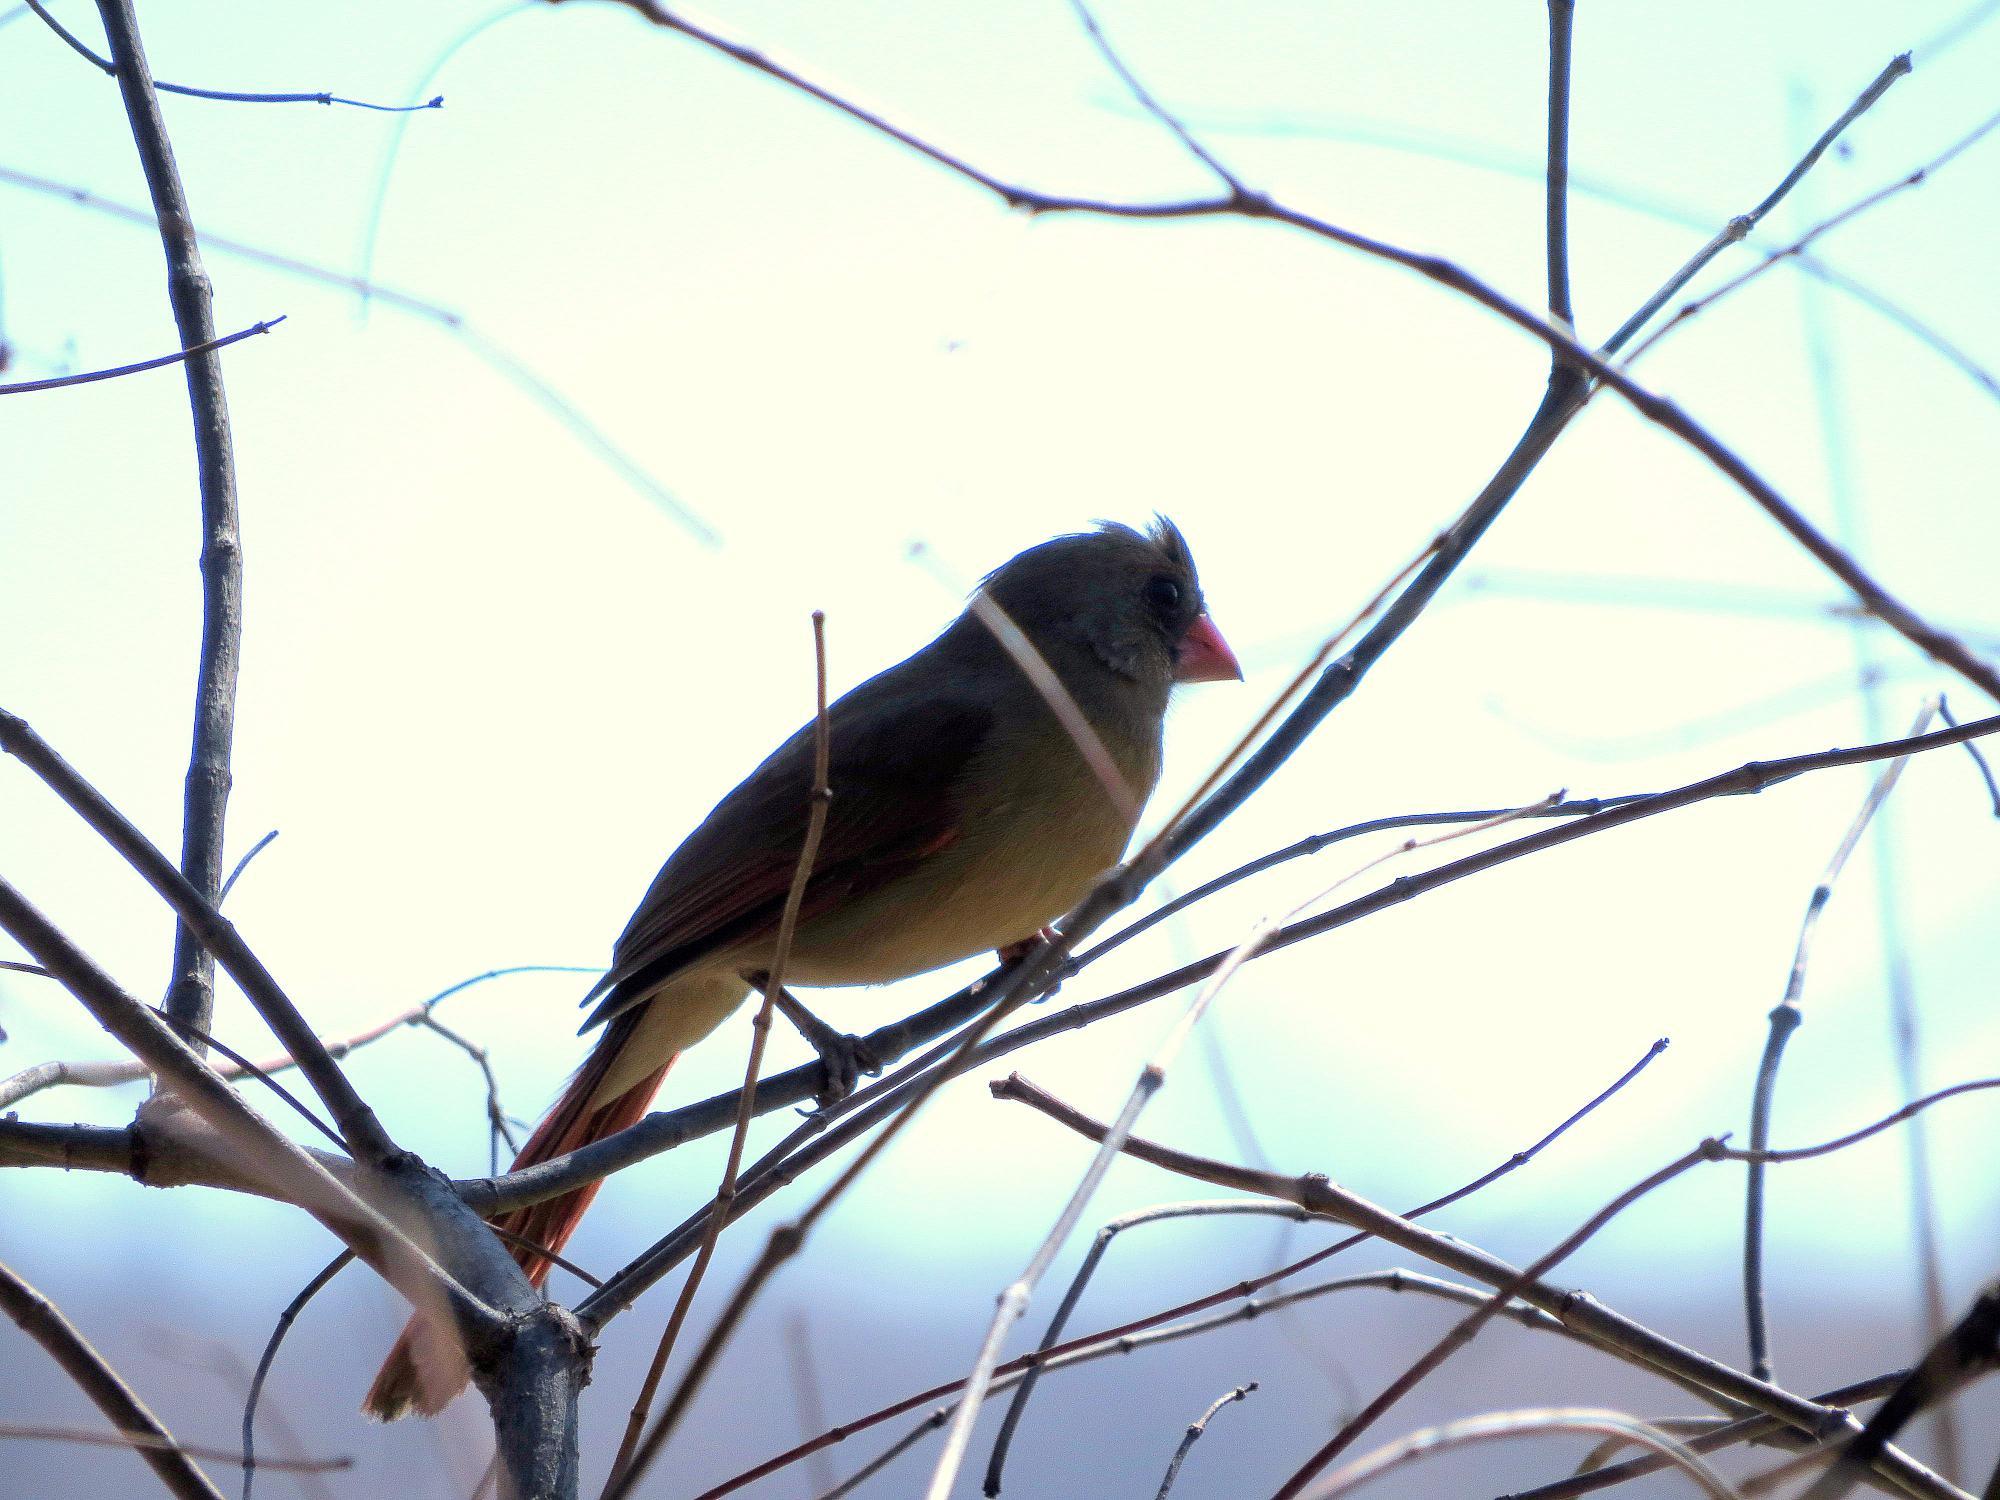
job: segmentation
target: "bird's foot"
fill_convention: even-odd
[[[1059,935],[1054,928],[1044,926],[1034,936],[995,950],[997,959],[1003,967],[1008,967],[1021,961],[1046,941],[1054,941]],[[1044,1000],[1054,995],[1061,987],[1061,981],[1057,978],[1038,998]]]
[[[776,1000],[777,1006],[819,1056],[823,1080],[815,1096],[817,1104],[823,1108],[839,1102],[853,1092],[861,1075],[879,1076],[883,1065],[862,1037],[838,1031],[815,1015],[787,991],[781,989]]]

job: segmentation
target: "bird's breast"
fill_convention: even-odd
[[[816,917],[799,930],[788,970],[806,985],[883,983],[927,971],[1028,938],[1079,903],[1097,877],[1120,860],[1134,824],[1070,748],[1003,745],[975,759],[960,790],[961,820],[951,843],[887,884]],[[1157,775],[1157,754],[1134,756],[1126,769],[1135,806],[1142,804]]]

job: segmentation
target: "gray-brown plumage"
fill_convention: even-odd
[[[1118,861],[1160,772],[1164,712],[1174,683],[1240,677],[1235,660],[1207,618],[1192,558],[1179,532],[1162,518],[1147,534],[1115,525],[1038,544],[995,570],[980,587],[1058,678],[1114,764],[1125,794],[1109,786],[1015,657],[971,607],[923,649],[845,694],[829,709],[831,803],[785,969],[802,986],[886,983],[1024,940],[1077,903],[1097,876]],[[603,1026],[596,1048],[522,1151],[516,1167],[551,1159],[640,1118],[673,1058],[722,1023],[771,964],[778,920],[799,857],[810,806],[815,731],[806,725],[724,798],[665,862],[619,938],[584,1029]],[[426,1323],[412,1320],[363,1407],[383,1419],[439,1408],[466,1383],[462,1360]],[[559,1251],[595,1192],[594,1186],[501,1218],[510,1232]],[[538,1283],[550,1263],[523,1248],[516,1255]]]

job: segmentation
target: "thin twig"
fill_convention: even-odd
[[[788,1376],[801,1430],[808,1436],[828,1426],[822,1380],[813,1348],[810,1322],[802,1311],[795,1310],[786,1320],[785,1331]],[[805,1478],[811,1491],[821,1495],[838,1484],[830,1456],[820,1451],[808,1463]]]
[[[1085,1170],[1067,1202],[1019,1278],[1002,1291],[957,1410],[948,1429],[926,1493],[926,1500],[947,1500],[970,1444],[972,1430],[1007,1334],[1022,1317],[1037,1286],[1066,1241],[1146,1106],[1167,1081],[1168,1069],[1223,987],[1285,921],[1371,868],[1428,844],[1467,836],[1518,815],[1510,812],[1496,819],[1422,839],[1413,838],[1365,864],[1281,916],[1260,920],[1210,977],[1140,1071],[1113,1126]],[[1537,805],[1545,807],[1561,799],[1559,794]]]
[[[1250,1381],[1229,1391],[1209,1405],[1198,1419],[1189,1424],[1173,1455],[1154,1500],[1165,1500],[1171,1491],[1189,1451],[1205,1432],[1208,1424],[1226,1405],[1243,1400],[1260,1387],[1258,1382]]]
[[[51,748],[24,720],[0,708],[0,748],[20,760],[148,881],[180,918],[182,933],[191,934],[205,961],[220,960],[297,1063],[332,1114],[342,1139],[377,1163],[397,1158],[398,1148],[286,994],[213,903],[220,886],[220,844],[216,844],[213,877],[204,890],[181,872],[120,812]],[[208,1011],[205,1005],[198,1016],[178,1014],[169,1003],[168,1016],[207,1029]],[[227,736],[219,745],[226,780]],[[199,764],[213,770],[218,762],[198,754]],[[191,776],[189,787],[209,785],[205,777]],[[130,0],[101,0],[105,5],[130,4]],[[201,807],[216,809],[203,795]],[[234,631],[224,631],[225,640],[235,640]]]
[[[1545,178],[1545,160],[1439,138],[1431,134],[1400,131],[1373,123],[1333,122],[1302,115],[1236,115],[1212,110],[1180,117],[1195,120],[1209,131],[1253,136],[1330,139],[1539,182]],[[1960,345],[1874,285],[1836,269],[1804,250],[1786,262],[1803,275],[1856,301],[1956,368],[1990,397],[2000,398],[2000,380]],[[1604,179],[1571,172],[1570,191],[1658,221],[1686,228],[1707,230],[1712,220],[1706,212]],[[1735,242],[1725,233],[1711,243],[1710,259]],[[1753,229],[1741,242],[1763,252]]]
[[[1126,87],[1141,108],[1169,130],[1189,153],[1212,172],[1233,193],[1244,193],[1243,185],[1145,86],[1112,46],[1085,0],[1072,0],[1072,8],[1098,53]]]
[[[1197,1206],[1183,1205],[1138,1213],[1104,1226],[1064,1299],[1040,1348],[999,1368],[997,1376],[1019,1376],[1019,1392],[1002,1428],[1003,1444],[1018,1422],[1018,1412],[1044,1368],[1095,1343],[1127,1343],[1134,1334],[1232,1300],[1242,1300],[1252,1311],[1224,1316],[1255,1316],[1255,1293],[1368,1239],[1366,1233],[1349,1236],[1286,1267],[1130,1322],[1056,1344],[1060,1332],[1102,1254],[1101,1250],[1118,1231],[1155,1218],[1185,1215]],[[1479,1177],[1406,1213],[1405,1218],[1417,1219],[1460,1200],[1525,1165],[1630,1082],[1662,1052],[1668,1043],[1661,1039],[1615,1081],[1528,1148],[1517,1152]],[[737,1477],[702,1500],[763,1477],[848,1435],[962,1390],[965,1382],[956,1381],[921,1392],[798,1446]],[[1241,1212],[1307,1213],[1302,1206],[1232,1200]],[[988,1469],[987,1494],[997,1493],[1004,1448],[998,1444]],[[1216,1205],[1205,1211],[1226,1212],[1225,1205]]]
[[[121,1433],[131,1436],[135,1451],[172,1494],[183,1500],[223,1500],[219,1492],[173,1436],[61,1312],[59,1308],[5,1265],[0,1263],[0,1309],[42,1348]]]
[[[143,1063],[130,1059],[42,1063],[0,1081],[0,1109],[47,1088],[62,1085],[85,1087],[110,1087],[145,1079],[152,1076]],[[468,988],[498,978],[525,973],[599,974],[598,967],[570,965],[517,965],[488,970],[446,988],[426,1000],[348,1036],[323,1042],[328,1057],[336,1061],[406,1026],[424,1027],[436,1005]],[[255,1073],[269,1076],[299,1065],[290,1054],[281,1054],[254,1064]],[[230,1063],[215,1070],[227,1080],[245,1075],[253,1070]],[[48,977],[39,966],[0,961],[0,967]]]
[[[1504,1496],[1500,1500],[1569,1500],[1639,1478],[1667,1467],[1669,1460],[1655,1455],[1647,1455],[1576,1474],[1569,1478]],[[1756,1415],[1719,1425],[1688,1439],[1687,1446],[1697,1453],[1709,1453],[1739,1443],[1769,1438],[1786,1430],[1783,1424],[1770,1416]],[[1828,1407],[1845,1407],[1884,1395],[1909,1373],[1905,1370],[1889,1372],[1828,1391],[1812,1398],[1817,1404]]]
[[[1352,1491],[1390,1469],[1432,1454],[1478,1442],[1556,1432],[1602,1433],[1645,1448],[1688,1475],[1714,1500],[1741,1500],[1736,1489],[1686,1445],[1654,1426],[1618,1411],[1596,1408],[1535,1408],[1459,1419],[1415,1432],[1343,1467],[1310,1492],[1312,1500],[1327,1500]]]
[[[1715,1146],[1706,1140],[1618,1195],[1564,1240],[1495,1290],[1483,1305],[1453,1327],[1310,1456],[1273,1494],[1273,1500],[1297,1500],[1329,1462],[1349,1447],[1370,1426],[1467,1343],[1508,1304],[1571,1255],[1625,1209],[1655,1189],[1714,1157]],[[1317,1497],[1329,1493],[1323,1485],[1310,1490]]]
[[[255,1368],[246,1397],[241,1423],[241,1464],[242,1477],[241,1500],[252,1500],[253,1478],[258,1465],[254,1444],[254,1421],[264,1386],[281,1344],[293,1323],[315,1295],[355,1258],[353,1251],[343,1250],[315,1275],[282,1311]]]
[[[407,1235],[304,1150],[257,1115],[162,1018],[122,990],[8,883],[0,878],[0,925],[51,971],[108,1031],[153,1068],[177,1100],[197,1113],[239,1157],[244,1170],[274,1193],[306,1208],[386,1272],[394,1284],[415,1296],[434,1289],[461,1325],[494,1339],[511,1332],[512,1324],[472,1292]]]
[[[191,753],[185,783],[180,873],[199,899],[212,905],[218,900],[223,873],[224,833],[242,632],[242,558],[234,457],[221,361],[215,351],[193,353],[215,341],[211,291],[185,192],[147,66],[132,0],[97,0],[118,85],[150,195],[168,269],[168,294],[181,344],[193,421],[201,506],[202,625]],[[213,1007],[214,957],[184,917],[176,928],[172,972],[163,1007],[171,1020],[209,1029]]]
[[[1926,1407],[1951,1395],[1954,1391],[2000,1364],[2000,1281],[1985,1287],[1959,1322],[1938,1341],[1860,1430],[1842,1443],[1831,1466],[1798,1498],[1802,1500],[1841,1500],[1869,1465],[1877,1461],[1903,1426]]]
[[[666,1412],[654,1433],[641,1441],[645,1420],[680,1329],[684,1323],[734,1201],[743,1152],[753,1114],[754,1097],[777,998],[781,994],[803,898],[814,867],[830,803],[830,730],[824,612],[815,609],[811,614],[816,678],[813,775],[805,834],[781,914],[770,968],[760,981],[764,996],[754,1019],[749,1056],[723,1175],[704,1235],[632,1410],[604,1491],[605,1500],[615,1500],[636,1485],[670,1429]]]
[[[1572,334],[1506,296],[1453,262],[1386,242],[1279,203],[1253,191],[1232,191],[1220,197],[1171,201],[1125,202],[1050,194],[1024,188],[988,173],[759,53],[686,20],[655,0],[625,0],[626,4],[657,26],[688,37],[828,105],[988,191],[1013,208],[1036,214],[1077,214],[1149,221],[1237,217],[1276,223],[1403,268],[1469,299],[1546,344],[1559,364],[1576,366],[1626,400],[1640,416],[1689,444],[1738,487],[1813,557],[1849,587],[1869,610],[1929,655],[2000,700],[2000,673],[1894,596],[1816,527],[1732,449],[1673,402],[1637,384],[1624,370],[1577,342]],[[1384,622],[1388,644],[1412,620],[1574,413],[1568,408],[1587,394],[1563,380],[1556,385],[1497,481],[1493,505],[1482,509],[1461,546],[1440,555],[1442,573],[1418,579],[1408,610],[1394,611]],[[1301,707],[1284,755],[1352,689],[1356,664],[1343,659]],[[1276,768],[1268,759],[1255,758],[1217,800],[1232,810]],[[1189,843],[1211,831],[1223,808],[1195,820]],[[1810,164],[1810,160],[1793,170],[1780,193]]]
[[[1745,239],[1779,203],[1783,201],[1846,130],[1881,99],[1891,86],[1912,70],[1907,52],[1892,59],[1839,118],[1824,131],[1774,189],[1751,210],[1730,220],[1718,236],[1653,294],[1604,346],[1605,352],[1616,353],[1682,289],[1724,249]],[[1635,361],[1658,336],[1657,332],[1630,356]]]
[[[538,371],[474,327],[462,314],[433,300],[382,285],[350,273],[219,234],[202,231],[197,241],[207,249],[255,263],[315,284],[357,294],[441,328],[475,359],[526,395],[640,495],[659,508],[705,547],[718,548],[723,542],[717,531]],[[44,194],[125,222],[152,227],[153,215],[71,184],[0,165],[0,182]]]
[[[199,346],[174,353],[120,366],[39,380],[0,385],[0,396],[29,393],[104,381],[180,363],[194,356],[208,353],[266,332],[287,319],[282,315],[231,334],[214,338]]]
[[[149,82],[153,90],[190,97],[229,102],[262,103],[315,103],[323,105],[341,105],[385,113],[402,113],[441,108],[444,100],[439,96],[421,104],[405,106],[382,105],[321,92],[303,93],[274,93],[215,90],[174,84],[153,79]],[[116,75],[114,64],[97,54],[53,17],[38,0],[25,0],[26,5],[72,50],[108,75]],[[113,52],[118,51],[114,39]]]
[[[278,837],[278,829],[268,831],[255,842],[236,863],[222,883],[216,901],[218,909],[223,905],[234,886],[253,860]]]
[[[1755,794],[1805,774],[1939,748],[2000,731],[2000,715],[1918,737],[1747,764],[1701,781],[1617,804],[1547,831],[1518,838],[1400,879],[1272,934],[1268,952],[1317,937],[1458,880],[1558,845],[1717,797]],[[949,1041],[806,1123],[819,1138],[808,1156],[785,1156],[785,1179],[849,1144],[913,1087],[921,1074],[979,1065],[1065,1031],[1085,1026],[1196,983],[1212,973],[1228,955],[1217,952],[1109,996],[1043,1015],[987,1042],[984,1030]],[[728,1127],[739,1102],[734,1091],[645,1121],[603,1141],[499,1181],[458,1183],[461,1195],[483,1215],[540,1201],[697,1137]],[[936,1038],[991,1014],[994,988],[1010,989],[1027,966],[1019,964],[864,1038],[874,1055],[888,1060],[903,1056],[919,1039]],[[599,1323],[616,1313],[694,1247],[685,1225],[609,1279],[604,1297],[585,1300],[578,1314]],[[805,1066],[766,1083],[756,1102],[761,1111],[811,1098],[820,1077],[817,1066]],[[738,1200],[739,1211],[766,1197],[778,1185],[762,1167],[747,1172]],[[698,1237],[702,1218],[689,1221]]]
[[[1975,765],[1993,805],[1994,816],[2000,819],[2000,784],[1982,751],[1974,742],[1967,742],[1966,748]],[[1944,696],[1940,694],[1937,699],[1938,715],[1948,726],[1957,727],[1960,721],[1953,715]]]
[[[1081,1365],[1195,1337],[1305,1302],[1349,1291],[1376,1290],[1432,1297],[1464,1306],[1478,1305],[1485,1297],[1476,1289],[1401,1268],[1325,1280],[1268,1298],[1249,1298],[1230,1310],[1137,1334],[1089,1337],[1009,1362],[987,1392],[989,1400],[1031,1377],[1061,1372]],[[834,1500],[849,1493],[948,1419],[954,1407],[946,1406],[937,1409],[821,1500]],[[1597,1348],[1544,1313],[1516,1303],[1503,1315],[1527,1328],[1560,1336]],[[821,1447],[844,1440],[878,1418],[866,1418],[836,1428],[821,1437]],[[715,1500],[749,1483],[754,1476],[746,1473],[702,1494],[696,1500]],[[960,1389],[962,1382],[925,1393],[896,1408],[898,1414]],[[773,1472],[770,1468],[759,1468],[757,1475]]]
[[[1057,1344],[1069,1319],[1114,1239],[1124,1231],[1150,1224],[1195,1217],[1247,1215],[1283,1217],[1297,1223],[1312,1217],[1296,1206],[1237,1199],[1227,1199],[1157,1205],[1124,1215],[1100,1226],[1075,1275],[1071,1279],[1043,1337],[1014,1386],[1014,1396],[1005,1413],[990,1456],[982,1484],[983,1493],[991,1498],[1001,1493],[1006,1461],[1027,1404],[1045,1368],[1048,1351]],[[999,1390],[997,1378],[988,1396]]]
[[[369,305],[375,252],[392,175],[409,125],[407,111],[395,120],[389,132],[377,174],[375,190],[363,232],[356,275],[362,286],[358,293],[364,315]],[[499,22],[511,16],[542,8],[539,0],[526,0],[485,16],[458,34],[432,59],[409,92],[409,98],[426,95],[438,73],[465,46]]]
[[[511,1152],[518,1154],[520,1147],[501,1102],[498,1080],[486,1048],[473,1042],[469,1038],[438,1021],[426,1010],[412,1019],[411,1024],[429,1031],[457,1047],[471,1058],[482,1074],[486,1090],[485,1109],[488,1125],[489,1173],[499,1172],[499,1147],[503,1140]]]
[[[81,1428],[42,1424],[0,1422],[0,1441],[41,1441],[99,1447],[169,1448],[191,1458],[236,1463],[242,1457],[238,1451],[217,1446],[159,1438],[139,1433],[108,1434]],[[346,1455],[323,1459],[305,1458],[266,1460],[263,1466],[275,1472],[318,1474],[352,1469],[354,1460]]]
[[[1763,259],[1713,290],[1684,304],[1630,354],[1627,364],[1637,361],[1663,338],[1722,299],[1728,297],[1776,265],[1796,255],[1828,233],[1896,195],[1921,184],[2000,126],[2000,113],[1993,114],[1911,172],[1865,196],[1815,225],[1806,233],[1778,250],[1764,252]]]
[[[1854,849],[1900,779],[1909,757],[1899,757],[1888,762],[1878,774],[1826,866],[1809,899],[1782,998],[1769,1014],[1769,1030],[1754,1082],[1749,1131],[1750,1149],[1760,1151],[1767,1147],[1777,1075],[1788,1038],[1804,1020],[1801,1002],[1811,946],[1820,918]],[[1773,1376],[1764,1282],[1765,1162],[1754,1161],[1747,1167],[1743,1269],[1743,1282],[1751,1371],[1761,1379]],[[1912,723],[1909,734],[1920,734],[1937,714],[1937,699],[1927,701]]]
[[[1675,1343],[1587,1298],[1523,1273],[1457,1238],[1425,1230],[1314,1173],[1296,1179],[1220,1162],[1132,1137],[1124,1147],[1126,1154],[1197,1180],[1294,1203],[1348,1223],[1540,1309],[1604,1347],[1641,1364],[1690,1376],[1709,1392],[1783,1420],[1786,1424],[1815,1437],[1860,1426],[1846,1412],[1822,1407]],[[1555,1264],[1644,1193],[1705,1160],[1743,1160],[1746,1153],[1709,1139],[1622,1194],[1536,1264]],[[1873,1457],[1878,1470],[1906,1493],[1936,1500],[1961,1500],[1963,1493],[1918,1462],[1886,1445]],[[1016,1075],[994,1085],[995,1096],[1019,1100],[1086,1138],[1101,1141],[1107,1128]],[[1489,1296],[1478,1315],[1482,1324],[1502,1302]],[[1301,1484],[1311,1479],[1311,1462],[1293,1478]],[[1420,1363],[1426,1373],[1437,1348]],[[1763,1153],[1764,1160],[1781,1159],[1781,1153]],[[1463,1340],[1447,1336],[1452,1349]]]

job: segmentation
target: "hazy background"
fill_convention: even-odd
[[[414,117],[165,99],[198,226],[439,303],[561,392],[720,537],[710,547],[438,324],[211,248],[218,328],[289,321],[224,355],[241,477],[248,604],[230,851],[279,828],[229,903],[239,926],[327,1035],[346,1033],[492,966],[598,963],[662,856],[811,704],[810,609],[824,608],[837,688],[927,640],[983,570],[1055,531],[1164,511],[1184,527],[1249,683],[1190,691],[1173,718],[1162,818],[1318,642],[1463,506],[1520,431],[1547,368],[1542,346],[1425,281],[1266,225],[1031,220],[813,103],[609,6],[520,7],[422,79],[481,6],[144,6],[155,75],[198,85],[447,100]],[[1753,1070],[1809,891],[1872,774],[1854,769],[1644,824],[1490,874],[1253,966],[1232,985],[1142,1128],[1188,1148],[1330,1173],[1380,1202],[1417,1203],[1503,1160],[1668,1035],[1674,1045],[1640,1083],[1532,1167],[1447,1215],[1443,1226],[1518,1262],[1704,1134],[1743,1127]],[[1250,807],[1172,873],[1181,888],[1304,833],[1386,813],[1650,789],[1867,734],[1837,588],[1704,461],[1606,399],[1576,423],[1437,606]],[[1572,229],[1579,328],[1600,340],[1725,219],[1752,206],[1892,54],[1917,46],[1917,66],[1773,219],[1774,243],[1910,169],[1992,112],[2000,49],[1994,4],[1583,5],[1577,28]],[[1254,185],[1361,231],[1452,257],[1532,307],[1542,300],[1543,6],[1113,4],[1100,17],[1132,66]],[[170,371],[0,402],[0,694],[165,846],[176,847],[198,618],[196,498],[183,377]],[[1992,393],[1864,302],[1780,269],[1676,335],[1640,367],[1922,610],[1992,641],[2000,432]],[[966,1080],[863,1181],[775,1286],[648,1493],[689,1495],[800,1434],[781,1331],[805,1318],[833,1421],[956,1374],[1085,1160],[1079,1142]],[[1136,198],[1206,192],[1204,173],[1120,92],[1066,6],[928,6],[730,3],[716,22],[1000,175],[1038,188]],[[204,1339],[251,1363],[278,1311],[335,1247],[299,1213],[229,1196],[23,1171],[0,1180],[0,1256],[59,1301],[184,1437],[233,1442],[240,1394]],[[1366,1294],[1048,1382],[1021,1440],[1011,1494],[1150,1496],[1185,1421],[1244,1379],[1264,1388],[1219,1416],[1175,1494],[1262,1494],[1444,1326],[1443,1310]],[[1770,1241],[1779,1379],[1808,1393],[1905,1361],[1919,1345],[1901,1135],[1773,1175]],[[1970,760],[1955,751],[1913,764],[1888,814],[1929,1085],[1997,1072],[1995,828]],[[173,349],[156,234],[0,180],[0,314],[19,380]],[[380,1434],[354,1408],[403,1311],[381,1284],[350,1270],[304,1314],[277,1365],[271,1400],[311,1452],[359,1456],[320,1490],[266,1474],[260,1494],[464,1496],[485,1458],[478,1405]],[[1829,264],[1999,365],[2000,147],[1990,142],[1820,245]],[[1833,898],[1780,1090],[1775,1139],[1804,1144],[1895,1106],[1872,842]],[[1623,1310],[1739,1364],[1740,1171],[1710,1167],[1633,1208],[1560,1273]],[[0,777],[5,873],[138,994],[162,987],[172,924],[138,881],[18,767]],[[0,167],[145,202],[116,89],[27,15],[0,11]],[[1445,1415],[1574,1398],[1679,1413],[1679,1392],[1509,1327],[1494,1331],[1369,1434],[1364,1447]],[[1225,1284],[1325,1240],[1237,1221],[1139,1232],[1113,1253],[1078,1331]],[[479,1075],[466,1057],[415,1031],[358,1054],[350,1070],[398,1137],[454,1173],[486,1169]],[[532,1118],[574,1064],[576,976],[522,976],[471,989],[439,1014],[489,1047],[511,1110]],[[1387,845],[1290,865],[1147,936],[1064,992],[1083,999],[1225,943]],[[1975,1097],[1929,1116],[1954,1305],[1994,1270],[1993,1106]],[[618,1178],[571,1249],[605,1274],[712,1191],[722,1144],[708,1140]],[[1169,1001],[1010,1060],[1083,1109],[1110,1111],[1179,1006]],[[0,1072],[108,1046],[53,985],[0,973]],[[611,1328],[585,1408],[585,1449],[601,1472],[674,1283]],[[1379,1485],[1382,1495],[1489,1494],[1561,1475],[1584,1443],[1483,1450]],[[22,1443],[0,1452],[17,1494],[146,1494],[130,1456]],[[14,1337],[0,1363],[0,1420],[96,1421],[35,1348]],[[1891,729],[1948,678],[1885,634],[1868,646]],[[821,1004],[858,1032],[954,989],[975,966]],[[676,1069],[671,1103],[741,1078],[741,1024]],[[1121,1162],[1090,1219],[1191,1193],[1188,1184]],[[711,1310],[796,1190],[729,1238],[700,1305]],[[37,1096],[35,1118],[128,1120],[130,1090]],[[246,1052],[271,1045],[232,989],[217,1028]],[[366,262],[385,146],[407,128]],[[928,1461],[913,1456],[871,1493],[912,1494]],[[1217,1057],[1243,1098],[1254,1143],[1224,1109]],[[56,14],[101,45],[92,8],[61,0]],[[1994,1462],[1990,1428],[1973,1428],[1974,1487]],[[843,1473],[900,1425],[834,1451]],[[812,1494],[801,1468],[752,1493]]]

